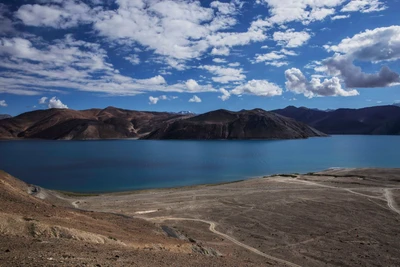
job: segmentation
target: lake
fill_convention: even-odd
[[[138,140],[82,141],[0,141],[0,169],[5,171],[27,182],[51,189],[80,192],[105,192],[182,186],[189,185],[226,182],[258,176],[280,173],[302,173],[318,171],[333,167],[400,167],[400,136],[334,136],[327,138],[315,138],[296,140],[250,141],[160,141]]]

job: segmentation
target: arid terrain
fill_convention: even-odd
[[[63,194],[35,187],[30,187],[6,174],[2,174],[0,214],[0,266],[7,266],[242,266],[400,266],[400,260],[400,194],[400,169],[333,169],[318,173],[268,176],[233,183],[96,195]]]

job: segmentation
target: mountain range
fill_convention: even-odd
[[[273,110],[272,112],[279,114],[286,117],[292,118],[298,121],[305,123],[318,130],[328,134],[345,134],[380,135],[400,135],[400,107],[393,105],[388,105],[386,106],[379,106],[356,109],[344,109],[344,108],[331,111],[326,111],[311,109],[303,107],[299,107],[289,106],[283,109]]]
[[[0,139],[39,139],[62,140],[115,139],[133,138],[138,139],[278,139],[290,139],[314,137],[330,134],[400,135],[400,107],[393,105],[354,109],[321,110],[290,106],[283,109],[267,111],[261,109],[243,110],[236,112],[221,109],[198,115],[187,112],[178,113],[139,111],[121,109],[113,107],[108,107],[104,109],[92,109],[79,111],[68,109],[56,109],[40,110],[24,113],[15,117],[0,120]]]
[[[292,119],[270,112],[261,109],[245,110],[235,112],[221,109],[199,115],[175,121],[164,125],[143,138],[146,139],[294,139],[318,136],[325,136],[325,134],[314,129],[303,123],[298,122]]]
[[[153,112],[133,111],[110,107],[103,109],[94,109],[78,111],[67,109],[55,109],[41,110],[24,113],[18,116],[0,121],[0,139],[16,139],[20,138],[37,139],[66,140],[111,139],[131,138],[154,139],[282,139],[303,138],[326,135],[300,122],[269,112],[260,109],[250,110],[243,110],[239,112],[233,112],[225,110],[218,110],[199,115],[189,114],[181,114],[162,112]]]

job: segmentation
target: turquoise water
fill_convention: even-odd
[[[317,171],[333,167],[400,167],[400,136],[335,136],[327,138],[315,138],[300,140],[256,141],[165,141],[133,140],[93,141],[0,141],[0,168],[27,182],[52,189],[80,192],[102,192],[179,186],[232,181],[256,176],[280,173],[303,173]]]

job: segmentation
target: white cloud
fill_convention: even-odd
[[[49,100],[48,104],[48,108],[66,109],[68,109],[68,106],[62,103],[61,100],[55,97],[53,97]]]
[[[343,39],[338,45],[325,45],[324,48],[329,52],[334,52],[342,54],[350,55],[354,58],[363,61],[381,62],[382,61],[394,61],[400,59],[400,26],[390,26],[388,27],[383,27],[365,31],[348,38]]]
[[[75,40],[71,35],[66,35],[66,38],[47,43],[43,40],[18,38],[0,38],[0,57],[1,55],[0,67],[8,71],[2,71],[0,78],[0,92],[27,95],[37,95],[46,92],[60,92],[61,88],[65,88],[116,95],[134,95],[149,91],[172,92],[184,92],[188,90],[185,83],[167,84],[166,80],[160,75],[144,79],[137,79],[127,76],[121,75],[113,65],[107,62],[107,52],[98,44]],[[197,87],[196,91],[191,93],[216,91],[211,85]]]
[[[286,58],[286,55],[282,54],[277,51],[274,51],[272,52],[256,56],[255,60],[257,63],[267,61],[277,60],[281,59]]]
[[[238,86],[229,92],[236,95],[249,94],[259,96],[270,97],[280,95],[282,94],[282,89],[277,85],[273,83],[271,83],[265,80],[251,80],[246,83]]]
[[[189,99],[189,102],[199,103],[203,101],[197,96],[195,94],[193,97]]]
[[[241,46],[246,45],[252,42],[257,42],[264,41],[267,37],[262,30],[250,30],[246,32],[220,32],[213,35],[207,36],[207,41],[211,46],[220,47],[224,47]]]
[[[243,69],[228,68],[220,67],[222,66],[208,65],[204,65],[199,67],[200,69],[204,69],[217,76],[211,78],[213,81],[219,83],[228,83],[234,81],[241,81],[245,79],[246,77],[243,73]]]
[[[289,22],[298,21],[304,24],[308,24],[314,21],[320,21],[324,19],[328,16],[334,14],[335,10],[335,7],[339,6],[346,0],[329,0],[325,1],[305,0],[262,0],[267,4],[270,9],[269,12],[272,16],[267,19],[267,21],[273,24],[284,24]]]
[[[84,3],[71,0],[65,0],[47,5],[29,4],[21,6],[16,13],[16,17],[23,21],[24,25],[34,26],[38,26],[58,28],[64,29],[78,26],[79,24],[91,22],[96,10],[92,10],[89,6]]]
[[[150,96],[149,99],[150,103],[149,101],[149,104],[157,104],[157,103],[159,100],[159,98],[157,97]]]
[[[225,101],[229,99],[231,95],[229,91],[223,88],[222,87],[219,91],[223,94],[222,95],[217,97],[219,98],[223,101]]]
[[[166,82],[164,78],[160,75],[157,75],[157,76],[147,79],[145,79],[137,80],[138,83],[146,85],[159,85],[166,84]]]
[[[344,90],[341,85],[340,81],[336,76],[331,79],[326,79],[322,82],[317,78],[313,78],[309,82],[300,70],[295,68],[285,70],[286,84],[285,82],[287,90],[297,94],[302,94],[308,98],[312,98],[318,96],[354,96],[360,94],[355,90]]]
[[[364,61],[376,63],[388,61],[396,61],[400,59],[400,26],[389,26],[366,31],[355,35],[353,37],[344,39],[337,45],[327,45],[323,47],[328,51],[337,53],[332,57],[322,61],[325,72],[333,76],[338,76],[343,79],[347,87],[354,88],[361,88],[384,87],[400,83],[400,75],[394,71],[390,70],[387,66],[383,66],[379,72],[371,74],[362,72],[361,68],[354,65],[353,61]]]
[[[233,2],[229,3],[225,3],[217,1],[212,1],[210,5],[211,7],[216,9],[221,13],[226,15],[231,14],[233,14],[237,12],[237,10],[236,6]]]
[[[140,64],[140,62],[141,62],[139,57],[137,56],[139,55],[134,54],[136,55],[133,55],[129,56],[123,58],[131,63],[131,64],[136,65]]]
[[[274,32],[273,37],[274,41],[277,41],[279,45],[284,46],[289,48],[293,48],[301,46],[305,44],[311,37],[311,36],[308,32],[304,31],[300,32],[295,32],[294,29],[289,29],[285,32]]]
[[[106,37],[108,41],[130,48],[135,49],[138,44],[164,58],[163,61],[170,66],[183,71],[185,62],[192,59],[197,59],[212,48],[211,53],[215,55],[228,55],[231,47],[244,45],[266,39],[263,31],[251,27],[246,31],[241,32],[225,31],[238,23],[235,17],[244,4],[238,0],[227,3],[216,1],[212,2],[209,7],[202,6],[200,1],[176,1],[168,0],[164,1],[144,0],[133,1],[129,0],[115,0],[115,6],[112,10],[106,5],[93,7],[93,4],[98,5],[98,0],[91,5],[75,0],[67,0],[63,1],[40,1],[41,4],[34,4],[22,5],[15,14],[25,25],[43,27],[61,28],[65,29],[77,26],[81,24],[90,24],[98,35]],[[139,61],[137,57],[133,56],[124,58],[136,65]]]
[[[232,62],[234,63],[229,63],[228,66],[231,67],[239,67],[240,65],[240,63],[238,62]]]
[[[212,86],[208,84],[209,85],[199,85],[196,80],[190,79],[185,82],[186,89],[187,87],[188,92],[209,92],[218,91],[212,87]]]
[[[382,1],[378,0],[353,0],[343,7],[341,11],[344,12],[358,12],[367,13],[381,11],[385,10],[387,7]]]
[[[264,63],[267,65],[275,66],[273,67],[279,67],[286,66],[290,63],[286,61],[271,61],[269,62]]]
[[[5,100],[0,100],[0,107],[7,107],[8,105]]]
[[[230,49],[226,47],[214,47],[211,52],[212,55],[227,56],[230,54]]]
[[[153,51],[157,54],[166,58],[165,63],[177,63],[167,59],[181,60],[183,64],[188,60],[197,58],[212,48],[212,55],[229,55],[229,47],[241,45],[260,40],[262,32],[249,31],[245,32],[219,32],[223,30],[228,29],[238,23],[234,17],[241,5],[238,1],[227,3],[215,1],[211,3],[210,8],[201,6],[200,1],[158,1],[146,0],[133,2],[129,0],[117,0],[117,10],[109,10],[101,12],[96,16],[93,26],[98,33],[115,42],[129,46],[137,43]]]
[[[226,63],[226,60],[221,58],[213,58],[213,62],[218,63]]]
[[[350,17],[350,15],[337,15],[332,17],[331,16],[331,20],[336,20],[345,19]]]
[[[178,98],[177,96],[173,96],[169,97],[165,95],[161,95],[157,97],[149,96],[149,102],[150,106],[152,104],[156,104],[159,102],[157,101],[166,100],[173,100]]]
[[[47,101],[48,97],[41,97],[39,100],[39,104],[45,104]]]
[[[327,74],[333,78],[326,79],[321,83],[318,77],[321,74],[314,75],[309,83],[300,70],[296,69],[287,70],[285,74],[287,79],[286,86],[288,89],[297,93],[303,93],[306,97],[311,97],[320,95],[325,96],[329,95],[336,96],[350,96],[359,94],[356,90],[346,90],[341,87],[341,82],[348,88],[368,88],[385,87],[400,84],[400,75],[386,66],[382,66],[378,72],[374,73],[364,73],[360,67],[356,66],[354,62],[362,61],[375,63],[397,61],[400,59],[400,26],[390,26],[368,30],[344,39],[337,45],[325,45],[324,48],[329,52],[335,52],[335,55],[320,62],[316,61],[306,66],[306,68],[314,68],[315,71]]]
[[[253,63],[256,63],[265,62],[266,65],[269,65],[277,67],[281,67],[289,64],[290,63],[284,60],[282,60],[287,58],[287,56],[295,56],[298,54],[293,51],[284,49],[279,50],[281,51],[274,51],[264,54],[257,54]]]

